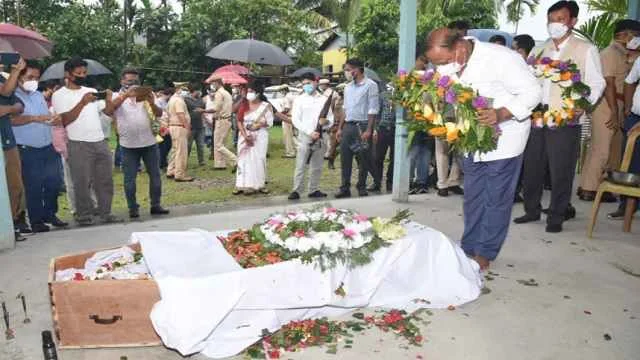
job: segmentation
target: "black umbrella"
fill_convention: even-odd
[[[64,65],[66,61],[62,61],[53,64],[46,69],[42,76],[40,81],[55,80],[64,78]],[[94,60],[88,59],[84,59],[88,65],[88,74],[93,76],[98,75],[108,75],[113,73],[107,68],[105,66]]]
[[[300,77],[305,74],[307,73],[311,73],[316,77],[321,77],[323,73],[319,70],[315,68],[309,67],[304,67],[297,70],[288,76],[293,77]]]
[[[287,54],[280,48],[272,44],[252,39],[243,39],[241,40],[232,40],[226,41],[216,46],[209,51],[206,56],[218,59],[237,61],[248,63],[285,66],[294,64]]]

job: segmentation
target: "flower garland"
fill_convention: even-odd
[[[409,315],[403,310],[392,309],[388,311],[382,311],[373,315],[366,315],[362,313],[354,313],[353,317],[357,320],[341,321],[328,320],[324,318],[295,321],[286,324],[276,332],[270,333],[267,329],[263,329],[263,338],[244,351],[247,356],[254,359],[279,359],[286,352],[299,352],[306,348],[316,346],[326,346],[328,354],[336,354],[338,349],[338,343],[344,342],[344,348],[352,348],[354,333],[358,333],[371,328],[375,326],[385,332],[391,331],[408,341],[409,345],[422,346],[424,340],[420,330],[416,323],[424,320],[420,317],[421,309]]]
[[[351,268],[369,263],[372,259],[372,254],[379,249],[390,245],[390,241],[406,236],[406,229],[400,224],[410,216],[409,211],[401,211],[392,219],[369,218],[354,211],[329,207],[275,214],[261,223],[254,225],[251,230],[240,230],[218,238],[226,249],[243,268],[262,266],[298,258],[304,263],[316,263],[323,271],[339,264],[344,264]]]
[[[473,89],[456,82],[450,76],[443,76],[433,70],[409,72],[400,71],[394,82],[395,90],[394,97],[395,101],[407,110],[408,118],[405,123],[410,132],[424,131],[433,136],[445,139],[453,148],[462,153],[489,152],[496,149],[500,130],[498,126],[491,127],[480,123],[477,119],[478,110],[490,108],[489,99],[478,95]]]
[[[528,58],[527,63],[532,67],[534,76],[540,79],[547,79],[561,87],[562,107],[550,109],[540,107],[534,110],[532,117],[532,126],[539,128],[545,127],[552,128],[575,125],[577,121],[577,116],[578,110],[589,110],[592,106],[588,99],[591,91],[590,87],[582,82],[582,77],[577,65],[570,60],[566,61],[554,60],[548,57],[541,57],[540,53],[538,56],[532,56]]]

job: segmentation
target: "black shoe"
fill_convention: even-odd
[[[518,193],[517,192],[514,198],[514,203],[522,203],[524,200],[522,196]]]
[[[377,185],[374,185],[368,188],[367,187],[367,191],[375,193],[381,193],[381,186]]]
[[[429,192],[429,190],[427,186],[422,186],[417,189],[417,194],[428,194]]]
[[[308,197],[311,198],[323,198],[327,197],[327,194],[322,192],[318,190],[312,193],[308,194]]]
[[[61,220],[56,216],[53,216],[52,218],[47,221],[46,222],[50,224],[54,227],[59,228],[64,228],[69,226],[69,224],[68,223]]]
[[[514,223],[517,224],[523,224],[531,222],[539,221],[541,217],[540,216],[540,215],[537,216],[526,214],[525,215],[514,219]]]
[[[135,219],[140,217],[139,209],[137,208],[131,208],[133,209],[129,209],[129,216],[131,219]]]
[[[14,233],[15,241],[18,242],[22,242],[26,240],[27,240],[27,238],[21,235],[20,231],[16,230]]]
[[[351,192],[349,191],[341,191],[336,194],[335,193],[335,198],[339,199],[346,198],[350,198],[351,196]]]
[[[32,226],[31,227],[34,233],[40,233],[49,232],[51,228],[43,223],[35,223],[37,224],[32,224]]]
[[[464,190],[459,186],[451,186],[453,187],[449,187],[447,190],[451,191],[453,194],[458,195],[464,195]]]
[[[594,191],[592,191],[582,190],[578,196],[580,200],[587,202],[592,202],[594,201],[596,196],[596,192]]]
[[[614,212],[608,214],[607,217],[608,219],[613,220],[622,220],[624,219],[625,211],[624,209],[619,209]]]
[[[361,189],[363,190],[358,190],[358,195],[361,197],[367,197],[369,195],[366,189]]]
[[[288,196],[288,200],[299,200],[300,198],[300,196],[298,192],[295,191],[293,192]]]
[[[576,217],[576,209],[570,204],[569,204],[565,212],[565,216],[564,217],[565,221],[570,220]]]
[[[546,227],[546,232],[549,233],[558,233],[562,232],[563,228],[562,229],[562,224],[548,224]]]
[[[32,234],[33,232],[33,230],[25,223],[27,222],[20,221],[15,223],[14,224],[14,228],[22,234]]]
[[[328,162],[328,169],[333,170],[335,169],[334,159],[329,159]]]
[[[447,197],[449,196],[449,192],[448,189],[438,189],[438,193],[437,191],[438,196],[443,197]]]
[[[167,215],[171,212],[170,211],[160,206],[155,206],[157,207],[152,207],[150,210],[150,214],[153,215]]]

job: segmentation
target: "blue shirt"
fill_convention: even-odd
[[[13,131],[17,145],[25,145],[30,147],[41,148],[51,145],[52,141],[52,130],[50,125],[38,122],[34,122],[18,126],[13,126]],[[32,116],[49,115],[48,107],[44,97],[39,91],[27,92],[18,87],[14,93],[24,105],[24,110],[22,115]]]
[[[346,87],[344,91],[344,106],[346,117],[346,122],[366,122],[368,119],[368,115],[377,115],[379,111],[379,96],[377,84],[372,80],[366,77],[358,84],[355,80],[350,82]]]
[[[9,114],[4,116],[0,117],[0,139],[2,143],[2,149],[6,151],[16,147],[16,143],[13,131],[12,132],[11,120]],[[9,105],[14,105],[18,101],[14,94],[8,97],[0,96],[0,105],[6,106]],[[0,84],[4,84],[7,80],[0,74]]]

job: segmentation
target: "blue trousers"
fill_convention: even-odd
[[[409,151],[410,165],[410,183],[415,183],[422,186],[427,186],[429,177],[429,167],[431,160],[432,153],[429,144],[417,143],[413,143]]]
[[[125,194],[129,210],[139,208],[136,198],[136,182],[140,161],[143,161],[149,177],[149,196],[151,208],[160,206],[162,189],[160,169],[160,159],[159,146],[156,144],[151,146],[140,148],[128,148],[122,147],[123,160],[124,184]]]
[[[61,160],[60,156],[51,145],[41,148],[37,148],[21,145],[18,148],[20,153],[22,169],[22,176],[25,189],[26,200],[29,219],[31,224],[40,224],[51,221],[55,216],[58,210],[58,204],[57,199],[61,189],[62,183],[60,176],[59,169],[61,165]]]
[[[478,255],[492,261],[496,258],[506,238],[510,223],[515,192],[522,164],[522,155],[512,158],[486,162],[473,162],[473,157],[467,157],[463,159],[464,179],[464,233],[462,238],[461,245],[466,254],[470,256]]]

